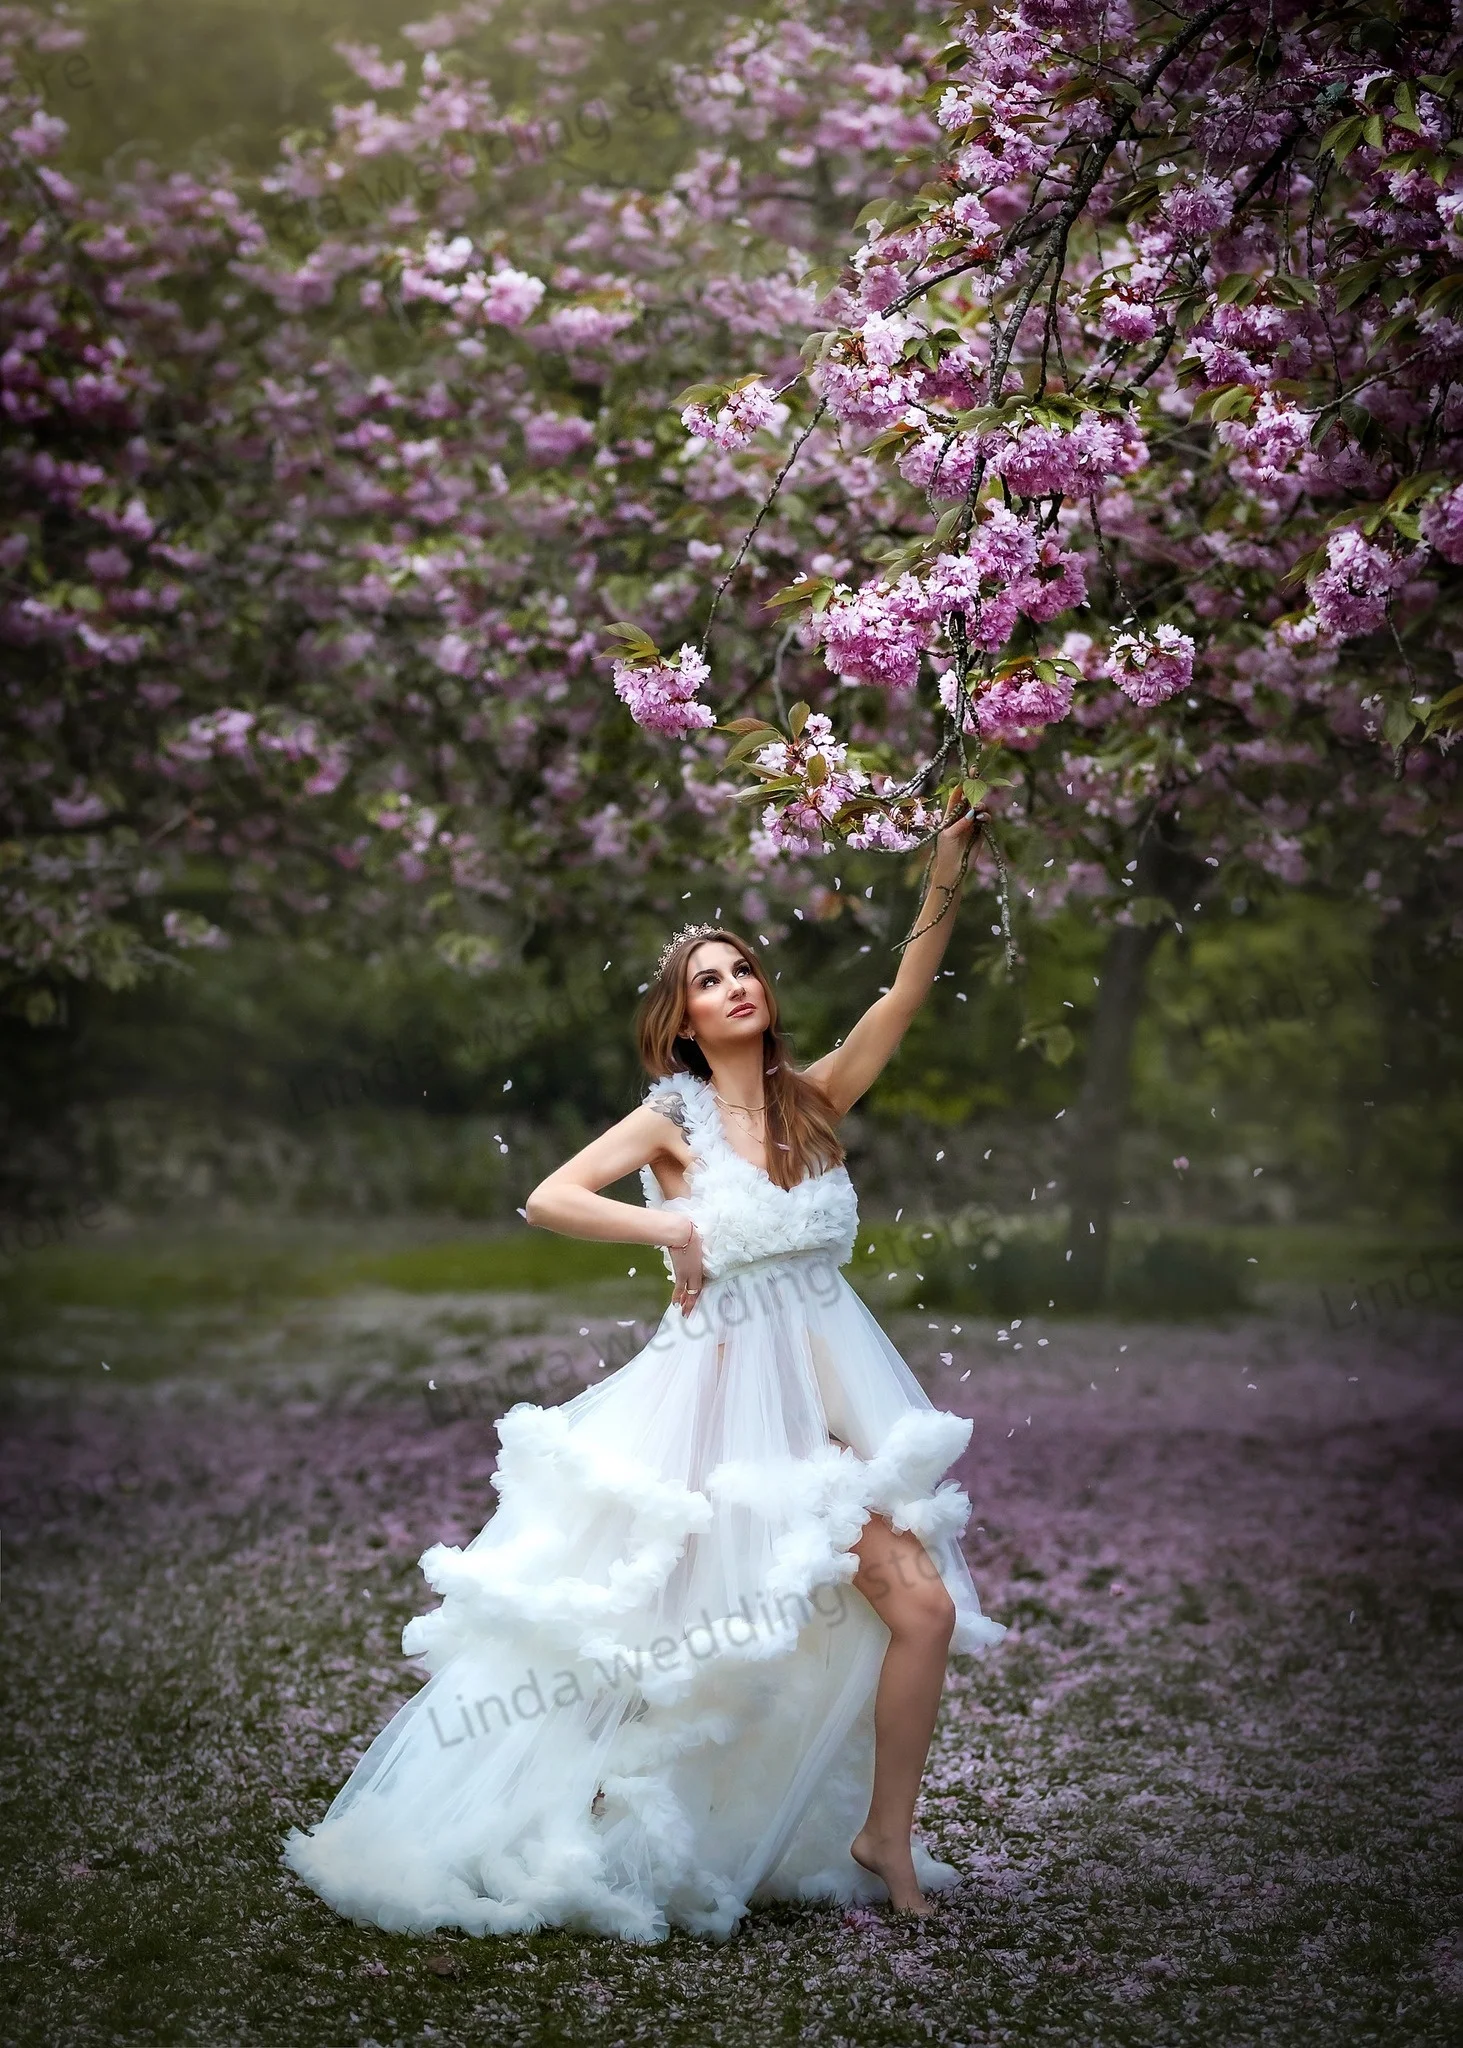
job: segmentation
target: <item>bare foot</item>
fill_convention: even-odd
[[[850,1851],[855,1861],[885,1882],[891,1905],[896,1912],[923,1918],[933,1911],[933,1903],[922,1894],[915,1874],[909,1840],[901,1844],[881,1841],[864,1828],[854,1839]]]

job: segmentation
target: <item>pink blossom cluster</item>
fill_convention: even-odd
[[[480,303],[482,319],[510,328],[521,327],[531,318],[545,295],[546,287],[541,279],[505,264],[487,275],[483,283]]]
[[[1014,13],[1023,25],[1036,29],[1085,39],[1100,29],[1117,44],[1130,35],[1132,27],[1131,15],[1126,0],[1019,0]]]
[[[897,458],[897,467],[907,482],[936,498],[955,499],[965,496],[981,456],[981,440],[977,434],[926,429],[904,447]]]
[[[57,822],[66,829],[72,830],[99,823],[107,816],[113,807],[99,792],[87,788],[81,779],[77,778],[67,796],[54,796],[51,801],[51,811]]]
[[[985,42],[983,53],[987,60],[983,74],[967,75],[960,84],[947,87],[936,106],[936,119],[946,131],[974,128],[974,135],[956,143],[952,160],[963,182],[984,196],[1044,170],[1051,161],[1052,145],[1030,118],[1043,110],[1049,90],[1030,61],[1041,50],[1038,39],[1018,33],[1003,38],[999,30]]]
[[[1309,588],[1314,611],[1322,631],[1340,640],[1373,632],[1384,623],[1392,597],[1416,570],[1419,550],[1403,554],[1377,542],[1368,540],[1356,527],[1346,527],[1332,534],[1327,543],[1327,565],[1311,578]]]
[[[591,443],[595,437],[594,426],[579,414],[545,411],[530,415],[523,422],[525,450],[534,462],[559,463]]]
[[[1049,682],[1038,677],[1033,669],[1025,668],[995,679],[979,690],[963,717],[963,730],[989,743],[1024,745],[1035,741],[1046,726],[1065,718],[1072,705],[1073,679],[1063,676]],[[951,718],[955,718],[959,697],[958,676],[952,669],[939,679],[938,698]]]
[[[580,302],[557,306],[548,317],[545,325],[555,345],[567,353],[605,348],[638,318],[636,309],[629,304],[613,305]]]
[[[869,314],[857,331],[840,337],[819,366],[818,381],[834,419],[853,427],[875,431],[894,423],[921,394],[924,375],[918,364],[904,364],[903,345],[917,330],[901,314],[887,317],[877,312]]]
[[[1445,560],[1455,565],[1463,565],[1463,484],[1432,498],[1422,512],[1419,523],[1422,540]]]
[[[178,761],[201,763],[217,757],[243,758],[249,754],[251,737],[257,722],[255,714],[239,708],[223,707],[213,712],[197,716],[188,721],[186,728],[172,737],[167,744],[167,753]]]
[[[1308,454],[1313,417],[1266,391],[1249,420],[1225,420],[1213,428],[1219,442],[1235,451],[1234,473],[1253,485],[1265,486],[1278,482]]]
[[[1113,641],[1105,670],[1134,704],[1147,709],[1159,704],[1192,686],[1196,648],[1193,638],[1165,622],[1152,629],[1120,633]]]
[[[858,826],[847,835],[847,844],[854,849],[895,852],[907,852],[930,834],[942,821],[938,807],[917,800],[912,802],[891,802],[891,808],[869,811]]]
[[[877,582],[854,593],[841,589],[813,627],[828,667],[847,683],[863,682],[904,690],[916,683],[922,654],[934,644],[952,614],[960,614],[971,646],[994,652],[1007,642],[1021,613],[1040,624],[1087,600],[1085,573],[1080,556],[1062,549],[1055,536],[1040,537],[1035,527],[1004,506],[995,506],[975,525],[966,555],[940,554],[920,576],[907,571],[893,583]]]
[[[400,292],[404,302],[427,300],[440,305],[452,315],[451,331],[465,333],[471,325],[485,323],[518,329],[533,316],[548,289],[543,280],[501,262],[492,272],[473,266],[477,253],[469,237],[432,234],[415,256],[409,249],[401,251]],[[319,270],[319,289],[293,295],[303,304],[329,302],[340,266],[324,271],[310,258],[305,269]],[[372,310],[383,304],[382,286],[373,280],[362,287],[363,302]],[[274,291],[292,280],[259,273],[258,280]],[[304,270],[292,274],[296,285],[304,280]]]
[[[709,728],[716,722],[712,710],[696,699],[696,692],[709,678],[709,668],[696,646],[685,642],[676,656],[651,663],[616,662],[613,667],[614,692],[629,709],[635,722],[646,729],[668,737],[682,737],[695,730]]]
[[[1159,316],[1157,308],[1132,280],[1119,283],[1101,302],[1101,325],[1104,332],[1116,340],[1131,344],[1141,344],[1153,339],[1158,330]]]
[[[171,909],[164,913],[163,922],[164,936],[172,943],[184,949],[201,948],[220,951],[230,945],[227,934],[210,921],[196,914],[177,909]]]
[[[1041,423],[1029,423],[1014,434],[993,433],[983,442],[992,470],[1021,496],[1040,497],[1056,495],[1087,496],[1112,478],[1132,475],[1148,461],[1148,447],[1135,421],[1127,414],[1086,411],[1069,431]]]
[[[1073,695],[1073,681],[1065,676],[1053,681],[1042,680],[1031,670],[996,679],[977,701],[976,714],[982,738],[994,738],[1012,729],[1043,727],[1064,718],[1070,709]]]
[[[775,774],[799,778],[803,786],[795,796],[768,803],[762,814],[763,828],[773,845],[781,852],[803,852],[822,847],[825,824],[853,797],[869,787],[869,777],[863,769],[847,762],[847,745],[834,739],[832,722],[825,714],[811,713],[795,739],[774,741],[758,750],[755,758],[761,767]],[[810,763],[819,763],[823,779],[809,780]]]
[[[694,403],[682,410],[681,420],[688,432],[712,443],[723,450],[734,451],[747,445],[758,431],[774,426],[787,417],[787,408],[779,403],[765,383],[755,380],[729,392],[713,414],[705,405]]]
[[[1179,182],[1170,186],[1162,201],[1161,210],[1164,218],[1175,234],[1188,241],[1206,239],[1229,225],[1233,213],[1235,193],[1228,180],[1204,174],[1193,182]]]

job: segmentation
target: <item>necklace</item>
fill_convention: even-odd
[[[718,1090],[713,1086],[712,1092],[718,1101],[728,1108],[740,1111],[745,1114],[765,1114],[765,1105],[759,1106],[753,1106],[736,1104],[721,1096]]]

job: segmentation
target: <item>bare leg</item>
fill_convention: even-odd
[[[883,1879],[895,1910],[922,1915],[932,1910],[915,1877],[911,1844],[915,1805],[937,1715],[955,1619],[955,1607],[931,1557],[912,1532],[894,1532],[886,1517],[871,1515],[854,1550],[861,1567],[852,1582],[891,1631],[875,1698],[875,1768],[869,1815],[850,1849],[856,1861]]]

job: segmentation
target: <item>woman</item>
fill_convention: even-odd
[[[942,830],[919,931],[905,948],[894,982],[836,1049],[798,1073],[778,1032],[775,996],[750,946],[717,926],[688,927],[667,945],[637,1022],[640,1055],[654,1082],[642,1104],[547,1177],[527,1198],[527,1221],[565,1235],[662,1248],[675,1289],[654,1338],[624,1366],[556,1409],[521,1402],[499,1420],[498,1511],[466,1548],[436,1544],[420,1560],[443,1605],[407,1624],[402,1645],[431,1675],[376,1739],[316,1829],[289,1835],[285,1860],[342,1914],[395,1929],[508,1933],[553,1924],[657,1942],[671,1925],[725,1939],[752,1904],[774,1899],[880,1900],[915,1916],[960,1875],[912,1835],[914,1810],[950,1650],[981,1651],[1006,1633],[983,1614],[959,1542],[971,1503],[944,1475],[967,1447],[971,1422],[936,1408],[838,1269],[854,1252],[858,1208],[835,1127],[885,1066],[935,979],[954,919],[929,912],[936,897],[953,910],[973,823],[968,814]],[[637,1170],[647,1199],[640,1210],[598,1192]]]

